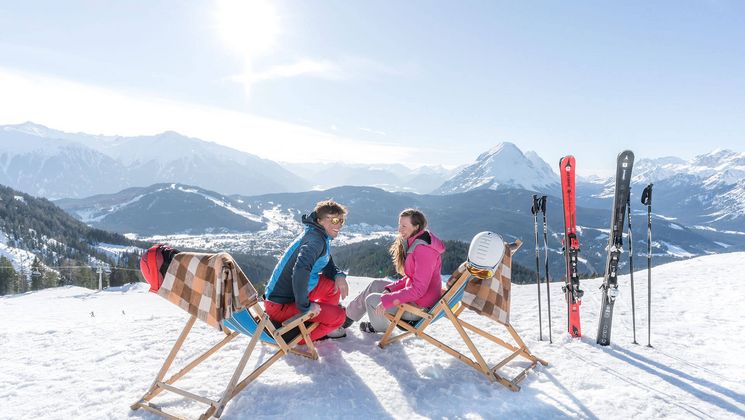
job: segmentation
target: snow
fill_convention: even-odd
[[[87,223],[96,222],[100,221],[109,214],[114,213],[120,209],[124,208],[144,198],[146,196],[142,194],[134,197],[127,201],[105,208],[93,208],[77,210],[76,213],[82,222]]]
[[[721,233],[733,235],[745,235],[745,232],[729,230],[718,230],[709,226],[706,226],[697,225],[693,226],[694,229],[703,230]]]
[[[477,157],[476,161],[464,167],[447,180],[442,186],[437,189],[436,193],[448,194],[458,192],[463,192],[481,188],[497,189],[502,187],[523,188],[536,191],[559,184],[559,176],[550,169],[552,168],[534,152],[530,151],[525,154],[514,144],[509,142],[502,142]]]
[[[690,258],[696,255],[687,251],[681,247],[674,245],[664,241],[658,241],[664,245],[667,250],[667,254],[675,257],[682,258]]]
[[[662,219],[662,220],[671,221],[677,220],[677,218],[676,217],[672,217],[666,216],[659,214],[655,213],[651,213],[656,217]]]
[[[193,188],[185,188],[181,186],[178,186],[178,190],[188,193],[199,195],[215,204],[224,208],[227,210],[232,212],[247,219],[257,222],[262,222],[262,218],[256,215],[249,212],[238,209],[233,206],[229,203],[223,200],[215,198],[214,196],[206,193],[203,193]],[[171,189],[177,189],[175,184],[171,184]]]
[[[8,244],[9,239],[4,232],[0,231],[0,256],[3,256],[10,260],[13,267],[17,272],[30,273],[32,269],[32,266],[35,256],[32,252],[19,248],[13,247]]]
[[[314,361],[291,355],[276,363],[228,404],[222,419],[295,417],[310,418],[544,418],[567,417],[594,418],[735,418],[745,416],[745,368],[741,356],[745,335],[732,333],[745,327],[740,299],[745,293],[745,275],[739,267],[745,253],[709,255],[653,268],[653,286],[652,348],[646,347],[646,269],[636,272],[637,346],[632,341],[628,275],[619,276],[621,293],[616,305],[611,346],[598,347],[594,339],[600,304],[599,279],[582,280],[583,289],[587,291],[582,307],[583,339],[571,339],[563,330],[565,309],[559,283],[551,284],[554,344],[538,340],[536,291],[534,285],[513,285],[511,318],[515,327],[533,353],[551,363],[530,373],[517,394],[488,381],[469,367],[416,337],[381,349],[375,345],[380,336],[363,334],[354,325],[343,339],[319,342],[320,360]],[[146,285],[138,284],[99,292],[76,287],[57,288],[0,298],[0,352],[3,356],[0,372],[0,396],[3,419],[43,419],[158,418],[144,411],[130,412],[129,405],[141,397],[152,381],[185,322],[188,314],[148,291]],[[249,340],[240,336],[178,383],[203,395],[215,397],[228,378]],[[204,350],[219,340],[220,334],[198,322],[175,365]],[[467,353],[453,327],[444,318],[431,326],[431,335]],[[158,400],[177,414],[195,416],[202,407],[172,396]],[[464,319],[506,338],[502,327],[467,310]],[[505,356],[505,352],[476,339],[489,363]],[[270,356],[271,348],[260,346],[248,365],[251,369]],[[371,279],[350,277],[353,294]],[[544,338],[547,333],[544,293]]]
[[[102,251],[111,256],[118,259],[122,254],[127,253],[139,253],[143,251],[143,249],[138,247],[113,244],[103,243],[99,243],[95,246],[98,250]]]

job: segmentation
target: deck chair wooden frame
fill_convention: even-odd
[[[429,311],[424,310],[409,304],[400,304],[395,315],[388,313],[384,314],[391,322],[378,345],[383,348],[390,344],[411,336],[419,337],[430,343],[468,365],[484,375],[492,382],[497,382],[516,392],[520,390],[519,384],[537,364],[548,365],[546,361],[533,355],[513,327],[509,324],[504,325],[517,345],[511,344],[459,318],[459,316],[465,308],[460,302],[466,285],[473,275],[466,270]],[[426,328],[442,316],[449,319],[470,351],[473,357],[469,357],[425,333]],[[490,367],[465,330],[469,330],[507,349],[512,353],[495,365]],[[499,370],[519,356],[533,362],[513,378],[510,379],[500,374]],[[419,322],[413,323],[402,320],[403,315],[407,312],[422,318]],[[395,336],[393,333],[398,327],[406,331]]]
[[[211,348],[189,362],[183,368],[168,379],[164,379],[169,369],[196,321],[196,316],[190,317],[149,389],[141,399],[130,406],[133,411],[141,408],[171,419],[182,418],[166,412],[151,400],[164,391],[169,391],[209,406],[207,410],[199,416],[199,419],[207,419],[213,416],[219,418],[229,401],[273,364],[289,353],[300,355],[314,360],[318,359],[318,353],[310,337],[310,332],[316,328],[319,323],[305,324],[312,315],[311,313],[301,314],[287,320],[278,329],[271,321],[259,302],[239,312],[233,317],[225,322],[225,337]],[[241,334],[252,336],[225,389],[217,401],[174,386],[174,383],[228,343]],[[259,341],[278,349],[273,355],[243,379],[239,380],[250,357]],[[287,332],[292,333],[293,328],[298,328],[299,333],[287,342],[283,337]],[[300,340],[304,340],[308,351],[302,351],[295,348]]]

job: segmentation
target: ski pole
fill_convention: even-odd
[[[538,230],[537,214],[540,210],[540,200],[538,196],[534,194],[532,197],[532,204],[531,211],[533,215],[534,219],[534,234],[535,244],[536,266],[536,273],[537,277],[536,281],[538,293],[538,306],[539,328],[539,341],[542,341],[542,324],[541,311],[540,284],[539,257]]]
[[[548,317],[549,339],[550,343],[552,343],[552,329],[551,314],[550,291],[549,282],[550,284],[549,273],[548,253],[547,234],[547,221],[546,214],[547,200],[547,196],[543,195],[541,201],[541,209],[543,216],[543,228],[544,244],[545,264],[546,292],[547,296],[548,312]]]
[[[643,191],[641,199],[642,204],[647,205],[648,213],[648,225],[647,246],[648,250],[647,254],[648,266],[648,343],[647,347],[652,347],[651,344],[651,259],[652,255],[651,251],[652,229],[651,204],[652,198],[652,189],[653,185],[651,182]]]
[[[629,257],[630,275],[631,293],[632,315],[633,344],[638,344],[636,340],[635,327],[635,303],[634,282],[633,253],[633,237],[631,220],[630,193],[627,199],[628,225],[628,239]]]

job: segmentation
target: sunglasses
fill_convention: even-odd
[[[332,225],[337,225],[342,224],[342,226],[345,222],[345,218],[341,217],[333,216],[335,217],[327,216],[329,218]]]

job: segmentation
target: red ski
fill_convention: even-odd
[[[574,337],[581,337],[580,314],[579,309],[583,292],[579,287],[578,264],[579,242],[576,233],[576,212],[575,189],[575,158],[571,156],[566,156],[560,160],[560,171],[564,214],[565,235],[563,240],[566,265],[566,284],[562,288],[565,294],[568,307],[568,333]]]

